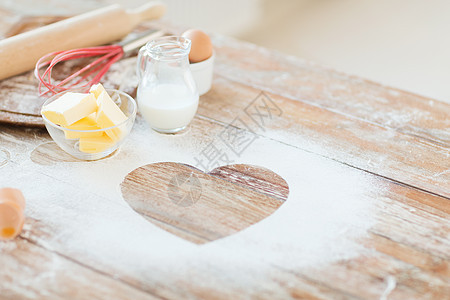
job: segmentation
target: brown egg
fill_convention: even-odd
[[[24,218],[25,200],[21,191],[16,189],[10,188],[4,188],[0,190],[0,240],[6,240],[11,239],[19,235],[22,229],[24,222]]]
[[[212,56],[213,48],[210,38],[207,34],[200,30],[194,29],[190,29],[183,33],[182,36],[191,40],[191,48],[189,56],[189,61],[192,63],[200,62],[205,60]]]

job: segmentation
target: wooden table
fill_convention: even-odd
[[[197,115],[187,131],[177,135],[162,135],[152,132],[139,115],[131,134],[119,152],[108,158],[93,162],[77,161],[58,149],[44,129],[0,125],[0,187],[13,186],[22,189],[27,199],[27,219],[22,234],[11,242],[0,242],[0,299],[357,299],[450,299],[450,105],[338,72],[295,57],[288,56],[224,36],[212,35],[216,56],[213,88],[201,98]],[[198,159],[206,148],[214,144],[227,154],[230,162],[263,166],[279,174],[289,184],[289,198],[273,214],[251,226],[227,237],[199,244],[170,233],[148,222],[129,207],[120,187],[129,172],[145,165],[163,161],[184,163],[201,168]],[[237,153],[221,144],[221,134],[227,128],[238,128],[247,137],[248,147]],[[136,57],[129,57],[117,65],[110,75],[118,86],[130,84],[122,74],[129,74]],[[2,35],[19,20],[17,14],[3,8]],[[228,199],[218,191],[217,204]],[[196,212],[200,221],[208,211]],[[33,81],[33,76],[25,74],[20,78]]]

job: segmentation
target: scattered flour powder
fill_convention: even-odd
[[[29,235],[28,237],[43,246],[73,258],[96,269],[126,277],[140,278],[144,282],[163,282],[176,293],[177,283],[188,277],[194,282],[211,282],[224,288],[260,289],[277,290],[273,282],[261,287],[260,280],[269,279],[276,270],[292,271],[310,268],[320,268],[343,259],[358,257],[366,251],[355,241],[364,237],[374,223],[374,212],[373,193],[383,188],[373,182],[373,178],[364,173],[333,161],[266,138],[259,137],[240,157],[234,157],[236,163],[253,164],[268,168],[279,174],[288,182],[290,191],[288,200],[275,213],[256,224],[234,235],[203,245],[195,245],[169,233],[150,223],[131,209],[121,196],[120,183],[129,172],[145,164],[164,161],[180,162],[195,165],[194,157],[210,142],[215,140],[214,133],[209,137],[195,135],[193,127],[178,135],[162,135],[154,132],[139,117],[132,132],[120,151],[109,158],[92,162],[56,162],[50,165],[40,165],[30,159],[35,146],[49,141],[44,138],[36,138],[32,145],[10,150],[14,153],[12,161],[0,170],[0,180],[3,186],[13,186],[21,189],[27,198],[27,215],[45,226],[51,238]]]

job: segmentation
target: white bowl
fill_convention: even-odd
[[[215,54],[214,51],[210,58],[200,62],[194,63],[190,63],[190,68],[197,86],[198,91],[200,96],[206,93],[210,90],[212,83]]]

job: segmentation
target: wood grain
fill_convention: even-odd
[[[259,134],[330,158],[355,167],[407,184],[445,196],[450,198],[450,172],[449,147],[428,141],[417,136],[407,135],[388,128],[349,116],[343,115],[327,109],[271,93],[265,93],[282,112],[282,116],[270,115],[262,108],[262,112],[267,114],[263,128],[250,117],[245,111],[253,106],[261,91],[246,84],[235,82],[221,76],[217,75],[214,81],[213,89],[202,97],[198,113],[212,120],[217,120],[225,124],[230,123],[238,116],[247,126],[238,123],[237,126],[244,130],[249,130],[246,126]]]
[[[33,127],[44,128],[44,123],[43,125],[42,117],[39,116],[27,115],[20,113],[14,112],[0,111],[0,119],[2,120],[0,123],[4,123],[9,124],[13,126],[22,126]]]
[[[236,165],[221,166],[210,171],[209,174],[223,179],[230,182],[246,187],[277,199],[283,202],[287,200],[289,193],[289,188],[287,182],[282,177],[275,173],[264,168],[245,165],[243,164],[234,164]]]
[[[388,275],[396,277],[397,285],[389,298],[394,299],[445,299],[449,280],[448,269],[449,259],[444,250],[450,247],[444,235],[450,231],[448,200],[444,198],[374,176],[379,185],[386,187],[368,196],[378,201],[378,225],[373,228],[367,239],[362,239],[361,244],[369,250],[362,258],[343,261],[323,268],[288,268],[275,265],[271,267],[264,267],[269,277],[259,281],[259,287],[243,290],[237,280],[227,284],[227,279],[221,276],[225,270],[221,269],[205,269],[198,266],[192,268],[190,276],[195,279],[188,281],[181,279],[176,272],[165,273],[160,269],[160,279],[145,279],[144,273],[120,268],[113,261],[108,264],[89,260],[89,267],[107,274],[121,274],[120,278],[129,284],[160,297],[174,299],[181,295],[188,295],[194,298],[210,298],[213,293],[217,299],[257,297],[262,299],[271,298],[285,298],[300,299],[304,298],[331,299],[372,299],[379,298],[387,284],[385,280]],[[52,228],[44,221],[40,227],[33,226],[27,236],[31,242],[68,255],[76,262],[83,265],[86,255],[67,247],[64,242],[56,238],[63,229]],[[34,129],[25,133],[20,129],[3,127],[0,136],[0,143],[10,148],[18,149],[23,145],[22,153],[27,153],[32,145],[38,145],[50,139]],[[209,132],[217,132],[220,125],[202,118],[196,118],[190,131],[198,139],[206,139]],[[47,155],[39,155],[47,165],[54,149],[45,147],[40,152],[50,151]],[[12,161],[19,163],[23,156],[17,151]],[[39,171],[51,176],[59,176],[44,168]],[[54,183],[72,185],[74,182],[63,182],[59,179]],[[177,277],[177,287],[164,282],[170,282]],[[38,139],[30,139],[26,136],[34,136]],[[302,155],[303,151],[299,149],[297,154]],[[216,171],[212,173],[219,174],[224,170]],[[251,272],[243,268],[242,273]],[[222,168],[226,170],[242,168]]]
[[[206,143],[215,139],[228,123],[239,117],[251,128],[243,128],[248,136],[252,129],[282,159],[287,146],[300,158],[316,156],[329,163],[333,161],[344,166],[343,176],[352,171],[363,177],[369,177],[373,185],[361,194],[360,201],[374,201],[366,213],[374,218],[374,224],[354,242],[361,248],[359,255],[332,262],[303,267],[295,259],[286,265],[274,257],[264,255],[263,248],[249,254],[250,241],[237,250],[232,238],[201,245],[177,243],[153,229],[138,239],[155,238],[151,248],[172,251],[177,254],[168,261],[159,261],[156,253],[150,250],[140,262],[133,254],[141,254],[134,244],[127,245],[125,257],[110,257],[113,248],[99,254],[109,232],[104,230],[86,248],[75,247],[72,239],[88,236],[97,229],[90,225],[122,221],[112,211],[124,213],[130,208],[117,200],[118,186],[102,188],[111,192],[102,194],[81,180],[100,166],[106,176],[113,177],[122,172],[126,174],[135,168],[133,158],[145,155],[131,147],[115,156],[99,162],[87,163],[73,160],[55,148],[45,131],[38,129],[0,125],[0,154],[9,153],[6,162],[0,162],[0,185],[17,175],[19,188],[26,188],[35,179],[65,192],[52,206],[43,208],[45,197],[56,197],[50,193],[42,193],[35,199],[29,199],[32,209],[27,211],[27,228],[18,239],[6,244],[0,242],[0,298],[11,299],[43,298],[60,299],[151,299],[155,297],[170,299],[380,299],[390,282],[395,284],[387,299],[449,299],[450,270],[449,131],[449,105],[321,67],[312,63],[219,35],[212,35],[216,53],[215,77],[212,90],[201,98],[199,112],[185,135],[193,142]],[[215,182],[222,182],[224,177],[234,186],[225,190],[232,194],[236,188],[250,190],[256,185],[276,204],[288,188],[275,176],[259,176],[238,165],[216,169],[211,172]],[[2,82],[0,104],[7,111],[5,99],[29,99],[20,108],[34,117],[40,106],[34,102],[36,83],[30,73]],[[281,116],[275,115],[262,127],[252,121],[244,110],[263,90],[282,111]],[[133,94],[134,57],[130,57],[118,63],[104,79],[108,82]],[[137,124],[129,141],[137,147],[143,139],[155,139],[154,135],[144,132],[142,124]],[[55,222],[58,216],[80,220],[76,229]],[[1,24],[15,20],[15,14],[0,10]],[[168,147],[178,147],[183,136],[166,137]],[[295,257],[295,249],[278,248],[277,256]],[[199,255],[196,259],[176,260],[189,250]],[[50,209],[59,212],[50,217],[34,218]],[[289,204],[290,198],[277,213],[289,215]],[[105,211],[95,211],[89,204],[103,203]],[[220,252],[212,261],[202,257],[212,251]],[[302,186],[303,182],[294,181],[290,191]],[[147,189],[135,180],[136,189],[143,192]],[[149,163],[153,158],[146,155],[141,165]],[[276,228],[271,228],[281,238],[285,233]],[[331,251],[336,245],[330,243],[323,246]],[[315,197],[300,199],[307,204]],[[304,169],[297,172],[307,179]],[[168,197],[161,186],[160,195]],[[117,235],[113,235],[112,241],[120,240]],[[179,234],[194,236],[188,231]],[[184,28],[174,28],[176,34]]]
[[[239,116],[250,126],[260,134],[276,139],[339,161],[446,197],[450,197],[448,186],[450,179],[449,145],[446,136],[450,130],[449,118],[450,108],[447,104],[432,100],[426,106],[422,98],[415,98],[411,94],[391,89],[384,91],[382,86],[373,83],[330,71],[310,63],[290,57],[284,58],[280,55],[275,55],[274,61],[263,68],[264,64],[258,65],[254,59],[247,59],[239,65],[235,65],[236,57],[235,41],[224,37],[216,36],[214,40],[217,51],[216,77],[211,91],[202,97],[198,113],[213,120],[229,124],[236,116],[236,112],[243,112],[261,90],[276,92],[267,94],[278,106],[283,113],[281,117],[270,118],[270,122],[263,131],[244,113]],[[43,100],[36,100],[36,84],[29,84],[31,74],[26,77],[20,76],[0,82],[0,93],[4,94],[0,103],[5,111],[14,111],[31,115],[24,116],[3,112],[6,117],[3,121],[19,123],[25,121],[29,125],[39,126],[37,117]],[[104,84],[115,88],[119,87],[129,93],[134,95],[136,82],[128,79],[134,75],[135,59],[131,57],[118,63],[105,77]],[[274,80],[273,89],[269,90],[255,83],[261,76],[265,81],[269,67],[276,74],[287,74],[291,81],[294,73],[303,81],[309,73],[316,84],[300,81],[293,86],[286,87],[284,81]],[[246,57],[258,56],[264,61],[269,60],[267,50],[243,43],[242,54]],[[315,101],[306,101],[304,95],[287,94],[280,89],[293,90],[295,86],[303,92],[305,86],[314,87]],[[84,63],[80,61],[60,68],[54,75],[62,78]],[[330,94],[330,86],[337,86],[339,91],[346,91],[340,98],[335,97],[332,106],[325,96]],[[389,119],[374,119],[375,113],[393,117]],[[348,99],[350,91],[362,97],[360,102],[356,102],[360,97]],[[395,113],[403,116],[402,123],[398,123],[394,117]],[[258,75],[249,79],[248,69],[255,73],[257,68]],[[422,132],[408,130],[404,128],[417,128],[420,124]],[[423,113],[414,114],[407,109],[413,109]],[[366,110],[359,109],[361,105],[367,106]],[[312,92],[307,94],[308,99],[313,97]],[[238,72],[236,67],[246,67]],[[240,75],[242,80],[232,77]],[[386,104],[380,108],[380,102]]]
[[[199,170],[188,165],[164,162],[143,166],[129,173],[121,184],[121,189],[123,197],[134,210],[151,222],[171,233],[197,244],[201,244],[223,238],[242,230],[262,220],[278,209],[288,197],[289,189],[285,180],[270,170],[261,167],[246,165],[234,165],[217,168],[206,174]]]
[[[329,110],[342,115],[377,125],[420,138],[441,145],[449,146],[450,142],[450,104],[427,98],[397,89],[384,86],[380,84],[331,70],[309,61],[270,50],[224,36],[216,35],[213,39],[215,48],[221,55],[217,57],[216,73],[235,82],[244,82],[248,85],[258,90],[262,90],[317,107]]]
[[[71,299],[142,299],[160,299],[124,283],[118,281],[106,275],[83,266],[63,256],[39,247],[23,238],[17,238],[14,242],[0,243],[1,248],[0,263],[2,267],[0,274],[0,299],[4,300],[29,299],[66,299],[69,294]]]

